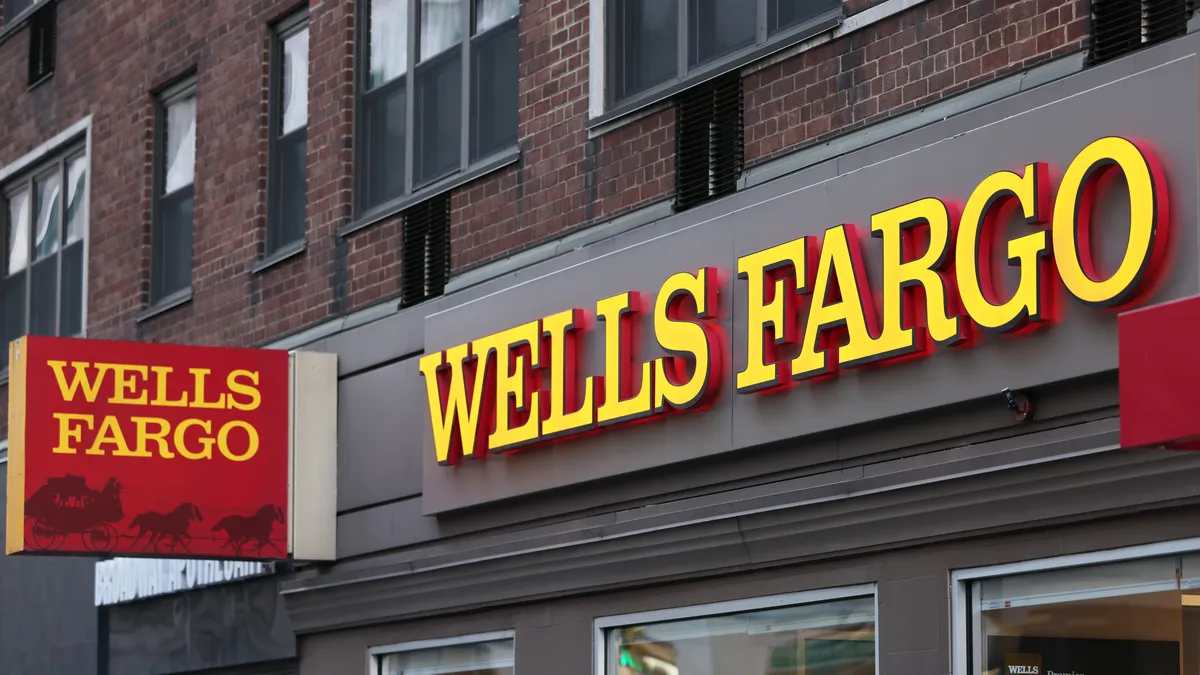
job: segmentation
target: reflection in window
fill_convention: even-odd
[[[163,194],[169,194],[192,184],[194,177],[196,129],[196,100],[194,96],[188,96],[168,106],[166,117],[166,170]]]
[[[285,135],[307,124],[309,45],[308,29],[304,28],[283,40],[283,71],[281,79],[282,119],[281,133]]]
[[[460,43],[462,36],[462,0],[420,0],[419,13],[420,17],[419,60],[424,61]]]
[[[610,15],[609,22],[610,38],[607,48],[612,56],[612,83],[615,99],[620,100],[677,76],[678,7],[676,2],[645,2],[641,0],[609,0]]]
[[[476,34],[485,32],[518,15],[519,7],[519,0],[474,0],[474,30]]]
[[[381,675],[513,675],[514,660],[513,643],[511,639],[458,644],[434,648],[403,651],[378,656]]]
[[[60,177],[57,172],[41,178],[36,181],[36,204],[35,208],[37,228],[34,250],[34,262],[41,260],[58,251],[59,235],[58,237],[60,193]]]
[[[1165,673],[1196,672],[1200,664],[1200,557],[1191,555],[1146,559],[986,579],[972,583],[969,597],[980,617],[977,640],[980,653],[972,653],[972,673],[992,675],[1059,672],[1093,675],[1159,675]]]
[[[69,161],[67,165],[68,188],[67,241],[67,245],[81,241],[84,234],[85,217],[84,202],[84,194],[86,183],[86,157],[80,156]]]
[[[689,0],[689,21],[690,25],[689,56],[690,64],[694,66],[728,54],[754,43],[756,35],[756,11],[743,0]]]
[[[160,154],[162,181],[158,190],[154,210],[151,282],[151,304],[182,293],[190,289],[192,278],[192,267],[194,212],[194,189],[196,138],[196,94],[189,88],[184,88],[180,93],[162,98],[159,111],[163,145]]]
[[[356,207],[359,215],[399,207],[429,185],[516,154],[518,118],[518,28],[519,0],[369,0],[362,1],[361,19],[369,34],[369,75],[360,85],[356,147],[363,150],[356,154]],[[411,46],[415,52],[410,60],[406,50]]]
[[[24,189],[8,197],[9,214],[8,221],[8,267],[7,271],[9,275],[22,271],[27,267],[29,259],[29,195],[28,190]]]
[[[829,7],[819,3],[814,3],[807,0],[768,0],[768,30],[771,35],[799,25],[818,16],[823,12],[828,11]]]
[[[875,675],[875,606],[873,596],[744,613],[624,627],[610,630],[607,637],[607,675]]]
[[[66,161],[67,192],[66,234],[60,269],[60,293],[59,334],[66,336],[80,335],[83,331],[82,319],[84,302],[83,294],[84,280],[84,242],[87,214],[85,199],[87,171],[87,156],[79,155]]]
[[[841,20],[842,6],[841,0],[605,0],[604,47],[608,106],[614,106],[642,96],[666,95],[690,79],[717,74],[764,53],[762,48],[800,40]],[[759,16],[766,18],[765,31],[759,32]]]
[[[6,202],[4,211],[6,231],[3,240],[7,246],[4,275],[0,275],[0,317],[2,338],[7,342],[27,334],[69,336],[77,336],[83,333],[83,251],[87,228],[86,191],[87,157],[76,147],[39,166],[31,172],[1,187]]]
[[[297,18],[291,18],[281,24],[276,33],[276,70],[272,75],[280,103],[278,117],[272,120],[270,149],[268,221],[264,251],[269,255],[303,240],[306,229],[307,185],[307,131],[308,109],[309,32],[306,22]]]
[[[370,88],[377,87],[405,73],[407,68],[408,30],[408,13],[406,0],[371,0],[369,17],[370,25],[370,51],[369,55],[370,81]]]
[[[454,172],[460,165],[460,144],[462,140],[461,110],[462,88],[461,81],[462,71],[460,54],[456,51],[447,60],[424,64],[418,69],[416,83],[414,157],[415,179],[418,184],[424,184]]]

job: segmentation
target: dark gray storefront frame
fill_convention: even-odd
[[[591,670],[591,625],[595,617],[839,586],[878,583],[881,672],[924,674],[950,672],[950,575],[952,570],[1191,537],[1200,535],[1200,456],[1183,453],[1117,450],[1116,373],[1111,369],[1030,387],[1039,402],[1038,421],[1016,424],[998,396],[980,396],[890,420],[873,422],[675,466],[668,471],[606,479],[434,517],[422,515],[421,454],[395,441],[426,421],[415,357],[425,349],[425,317],[586,259],[596,251],[570,254],[312,345],[340,353],[343,400],[338,564],[304,573],[285,585],[285,598],[303,644],[301,672],[308,675],[353,669],[369,646],[498,630],[515,630],[523,646],[516,656],[521,675]],[[1069,95],[1183,59],[1192,69],[1163,100],[1141,103],[1166,106],[1177,100],[1196,108],[1195,55],[1200,39],[1191,36],[1046,86],[1036,96]],[[945,132],[934,126],[832,161],[835,171]],[[1196,285],[1194,249],[1189,251],[1183,291]],[[997,111],[1022,109],[1016,97],[996,104]],[[1195,218],[1174,221],[1195,239]],[[1194,205],[1195,184],[1175,190]],[[1195,123],[1182,151],[1195,153]],[[655,236],[655,231],[634,231],[633,239]]]

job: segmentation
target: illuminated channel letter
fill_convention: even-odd
[[[1019,208],[1027,224],[1037,225],[1045,222],[1049,211],[1049,183],[1047,167],[1043,162],[1026,165],[1023,176],[1007,170],[993,173],[977,186],[965,205],[958,230],[955,263],[958,288],[963,309],[978,326],[991,332],[1006,332],[1021,328],[1029,323],[1049,319],[1051,282],[1048,255],[1049,232],[1042,230],[1010,240],[1006,248],[1009,265],[1020,267],[1020,280],[1016,291],[1007,301],[1001,299],[991,267],[994,256],[992,243],[996,228],[1004,222],[1000,219],[1011,207]]]
[[[542,331],[549,360],[549,379],[546,416],[541,425],[543,438],[547,439],[574,431],[592,427],[595,422],[595,411],[594,398],[596,383],[593,377],[588,377],[584,380],[582,401],[579,401],[578,360],[579,340],[586,329],[586,313],[580,309],[573,309],[542,318]]]
[[[796,342],[796,304],[797,294],[809,291],[813,265],[808,260],[814,248],[811,237],[803,237],[798,239],[740,257],[737,263],[738,277],[747,281],[748,304],[747,313],[747,356],[745,368],[736,374],[736,386],[739,393],[748,393],[778,386],[787,382],[790,376],[788,362],[778,363],[776,347]]]
[[[462,344],[444,351],[425,355],[419,360],[419,368],[425,380],[436,455],[439,464],[448,465],[457,464],[463,456],[485,455],[487,448],[487,430],[485,406],[491,406],[484,394],[490,374],[494,371],[485,360],[482,364],[471,353],[471,344]]]
[[[597,410],[597,423],[601,426],[639,418],[652,413],[653,386],[651,362],[643,362],[640,367],[640,376],[635,384],[636,342],[641,336],[636,328],[642,306],[640,294],[636,292],[627,292],[601,300],[597,304],[597,318],[605,323],[605,334],[603,391],[604,397]]]
[[[707,403],[715,395],[717,387],[715,380],[720,374],[721,346],[717,327],[711,324],[718,308],[719,279],[715,268],[701,268],[696,274],[678,273],[668,278],[658,292],[654,314],[654,332],[659,345],[670,355],[654,361],[654,410],[661,413],[668,405],[674,410],[683,410]],[[689,300],[694,307],[697,320],[693,322],[682,318],[682,310]]]
[[[484,358],[494,370],[495,396],[491,409],[494,413],[495,424],[487,445],[488,453],[511,449],[536,441],[539,435],[541,418],[539,396],[532,370],[540,365],[541,329],[540,321],[533,321],[474,341],[472,348],[476,355]]]
[[[1084,303],[1095,306],[1116,307],[1129,303],[1143,290],[1165,252],[1169,223],[1169,201],[1166,181],[1156,157],[1147,149],[1123,138],[1107,137],[1092,142],[1078,154],[1066,170],[1054,205],[1053,243],[1059,275],[1068,291]],[[1128,238],[1123,258],[1116,271],[1107,276],[1099,271],[1092,255],[1091,216],[1096,187],[1104,175],[1117,168],[1123,173],[1129,194],[1130,214]]]
[[[848,367],[871,360],[879,353],[875,340],[877,319],[865,273],[857,230],[854,225],[844,224],[826,230],[821,247],[809,312],[799,354],[791,363],[792,379],[802,379],[835,372],[840,367]],[[839,349],[830,338],[829,331],[843,327],[848,335],[847,343]],[[835,358],[829,359],[829,351],[836,351]]]
[[[948,208],[940,199],[925,198],[876,214],[872,217],[872,236],[881,238],[883,246],[882,284],[882,331],[876,347],[884,358],[926,350],[925,339],[927,335],[940,345],[951,345],[964,341],[967,322],[957,317],[958,303],[953,280],[949,275],[953,235],[952,221]],[[914,256],[917,244],[915,233],[922,230],[927,232],[929,244],[920,258]],[[916,292],[918,285],[923,292],[925,310],[924,325],[920,326],[916,320],[918,306]]]

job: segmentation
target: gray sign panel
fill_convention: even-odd
[[[872,214],[927,196],[962,204],[981,179],[998,170],[1022,171],[1031,162],[1048,162],[1055,187],[1071,159],[1093,140],[1113,135],[1148,141],[1162,160],[1171,190],[1172,235],[1170,265],[1149,301],[1160,302],[1197,293],[1197,98],[1196,57],[1191,56],[1119,79],[1095,70],[1042,87],[680,215],[595,247],[584,261],[452,307],[426,318],[426,352],[454,346],[573,306],[593,310],[597,300],[626,291],[641,291],[651,299],[670,274],[712,265],[726,272],[722,292],[726,371],[720,395],[711,408],[486,460],[467,459],[455,467],[438,466],[426,424],[423,469],[423,512],[433,514],[632,472],[661,471],[672,464],[789,439],[804,453],[806,436],[873,420],[928,410],[966,399],[997,395],[1003,387],[1024,388],[1116,368],[1116,323],[1113,313],[1081,305],[1059,288],[1059,323],[1021,336],[983,336],[969,348],[938,349],[926,358],[843,372],[837,379],[801,384],[776,395],[742,395],[735,392],[733,376],[746,360],[746,288],[734,275],[737,257],[848,222],[868,231]],[[1121,189],[1111,189],[1098,199],[1092,224],[1098,258],[1112,265],[1127,239],[1128,198]],[[584,373],[602,375],[602,332],[595,328],[585,337]],[[863,240],[864,260],[872,286],[880,285],[880,241]],[[647,320],[641,333],[641,359],[661,356]],[[1026,224],[1006,223],[1008,239],[1032,230]],[[424,388],[418,375],[408,386]],[[1010,287],[1018,271],[1009,268]]]

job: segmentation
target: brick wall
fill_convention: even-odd
[[[354,17],[350,0],[312,0],[310,7],[309,217],[306,252],[256,275],[250,269],[261,252],[265,224],[269,23],[305,3],[301,0],[251,0],[237,3],[202,0],[76,0],[60,3],[57,69],[53,79],[29,92],[25,82],[28,30],[17,31],[0,45],[0,166],[8,164],[86,115],[93,115],[88,331],[94,337],[240,345],[258,344],[399,294],[401,219],[376,224],[342,239],[336,229],[353,217]],[[660,108],[591,138],[587,130],[588,0],[522,0],[520,17],[519,162],[452,191],[452,265],[456,272],[672,195],[674,175],[674,110]],[[754,163],[921,106],[1010,72],[1080,49],[1087,34],[1086,0],[931,0],[875,25],[752,73],[745,80],[747,162]],[[135,321],[148,287],[154,89],[191,70],[198,75],[198,120],[194,301],[143,322]],[[847,11],[860,11],[879,0],[852,0]]]
[[[746,159],[750,165],[915,108],[1003,75],[1081,49],[1088,31],[1086,0],[932,0],[893,17],[750,74],[744,79]],[[521,166],[477,181],[454,194],[452,222],[452,266],[458,271],[634,208],[674,196],[674,110],[663,110],[589,140],[585,125],[587,118],[586,65],[586,0],[530,0],[522,4],[521,134],[523,153]],[[880,0],[849,0],[848,15],[878,4]]]
[[[932,0],[901,15],[759,71],[745,78],[746,160],[751,163],[794,150],[798,146],[839,134],[934,102],[1009,73],[1082,49],[1088,33],[1088,5],[1086,0]]]
[[[352,73],[352,62],[330,58],[330,48],[314,64],[313,155],[323,160],[314,167],[314,193],[320,197],[311,214],[310,249],[305,256],[256,276],[249,271],[261,251],[265,219],[269,23],[304,4],[295,0],[256,0],[244,3],[218,3],[202,0],[89,1],[60,3],[57,69],[52,79],[26,94],[24,81],[28,30],[19,31],[0,47],[1,115],[7,133],[0,140],[0,165],[11,162],[87,114],[93,115],[88,317],[88,333],[96,337],[224,344],[251,344],[316,322],[329,316],[332,296],[328,271],[333,250],[331,224],[344,219],[349,199],[330,188],[351,179],[343,167],[335,181],[319,168],[331,163],[329,147],[343,146],[326,119],[346,117],[353,100],[339,100],[328,80]],[[138,324],[136,320],[148,289],[153,146],[154,89],[194,70],[198,93],[198,137],[196,165],[194,300],[189,304]],[[330,1],[314,6],[313,43],[331,43],[351,54],[352,36],[334,26],[340,3]],[[352,28],[347,11],[341,23]],[[339,131],[349,137],[349,124]]]

